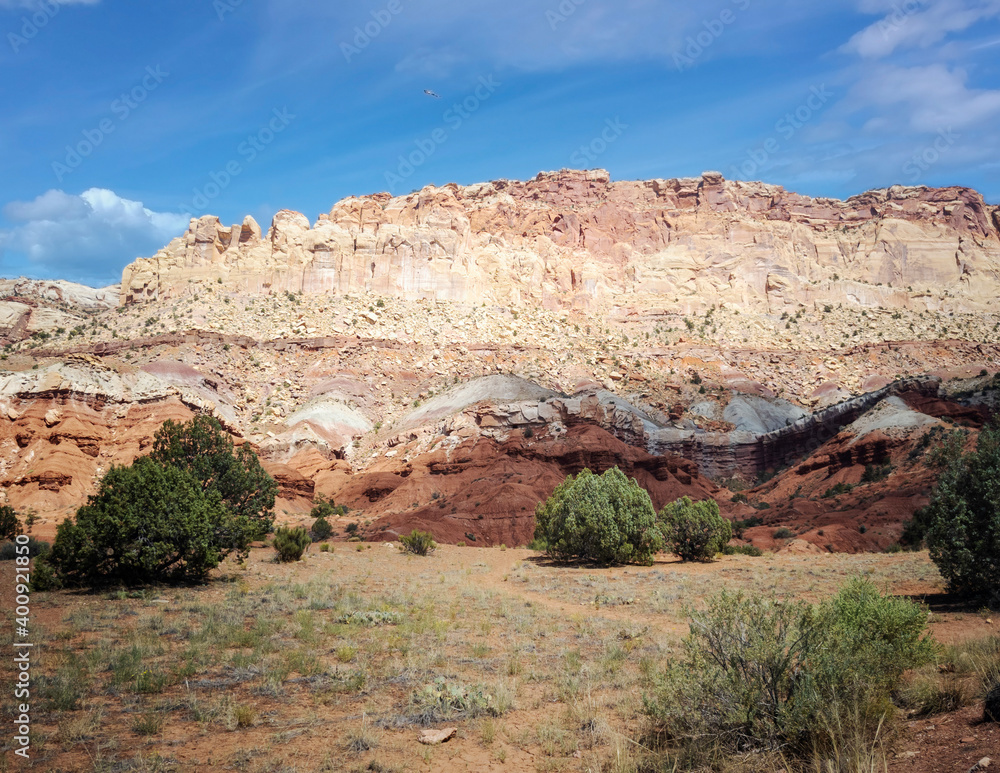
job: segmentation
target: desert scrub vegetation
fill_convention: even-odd
[[[730,521],[721,517],[717,503],[710,499],[694,502],[688,497],[684,497],[664,506],[660,514],[660,518],[667,548],[684,561],[711,561],[720,553],[732,538],[733,530]]]
[[[962,436],[952,435],[932,455],[931,462],[942,470],[928,506],[919,512],[919,529],[924,531],[931,557],[947,581],[950,591],[968,596],[982,597],[995,604],[1000,604],[1000,418],[996,418],[980,432],[975,452],[962,454]]]
[[[17,513],[14,508],[9,505],[0,505],[0,540],[13,540],[17,535],[21,533],[21,524]]]
[[[303,527],[280,527],[276,530],[274,539],[272,544],[276,552],[276,560],[284,563],[299,561],[306,549],[313,542],[310,533]]]
[[[553,494],[536,508],[535,543],[552,557],[562,561],[581,559],[601,564],[651,564],[654,555],[662,548],[663,539],[649,495],[634,479],[630,480],[616,467],[599,476],[586,469],[577,476],[570,476],[556,488]]]
[[[906,710],[909,716],[929,716],[953,711],[962,707],[986,701],[988,695],[1000,686],[1000,637],[996,635],[939,647],[933,663],[911,673],[894,695],[895,704]],[[1000,716],[993,719],[1000,722]]]
[[[660,563],[652,568],[561,565],[520,550],[473,551],[441,546],[434,561],[412,559],[379,545],[370,550],[338,552],[335,573],[327,560],[275,565],[271,548],[254,548],[245,567],[228,561],[207,585],[119,589],[83,594],[67,590],[36,597],[62,611],[48,623],[34,673],[47,679],[37,731],[45,742],[37,764],[52,770],[88,769],[89,755],[104,748],[105,770],[128,770],[134,756],[178,758],[177,738],[194,740],[174,768],[205,767],[254,771],[323,769],[321,762],[328,753],[330,769],[406,771],[441,764],[451,754],[475,755],[514,770],[632,770],[646,746],[642,696],[681,653],[677,631],[683,605],[709,597],[722,584],[756,594],[823,599],[848,575],[867,573],[880,587],[908,582],[916,588],[934,588],[941,579],[925,553],[766,558],[733,557],[711,564]],[[435,708],[460,730],[448,746],[428,751],[416,743],[422,709]],[[239,725],[237,708],[252,707],[249,724]],[[148,724],[141,719],[155,713],[163,718],[161,731]],[[648,770],[672,769],[655,761]],[[374,732],[378,744],[362,740]]]
[[[872,582],[855,578],[831,599],[816,605],[722,591],[701,610],[689,610],[690,634],[683,641],[682,656],[656,675],[644,699],[645,712],[651,717],[657,735],[670,749],[669,753],[682,765],[708,764],[719,756],[753,752],[779,752],[801,758],[834,759],[846,753],[877,748],[894,711],[890,698],[905,671],[932,662],[935,647],[926,632],[927,612],[910,601],[881,594]]]
[[[261,538],[271,529],[276,485],[247,446],[234,450],[232,440],[213,417],[197,416],[185,425],[167,421],[156,434],[152,453],[127,467],[114,467],[102,478],[97,493],[71,518],[60,524],[50,554],[36,565],[36,573],[48,578],[48,585],[94,586],[112,584],[137,585],[156,583],[201,582],[229,553],[245,559],[252,541]]]
[[[425,556],[437,549],[437,545],[430,533],[420,531],[415,529],[409,534],[399,536],[400,548],[403,552],[420,556]]]
[[[469,685],[449,681],[439,676],[433,683],[422,686],[412,693],[409,700],[407,719],[417,724],[427,725],[446,720],[475,718],[485,715],[495,717],[504,716],[513,706],[513,691],[509,686],[498,684],[489,687],[483,684]]]

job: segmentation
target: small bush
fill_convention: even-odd
[[[398,538],[401,544],[401,549],[405,552],[421,556],[425,556],[434,551],[437,547],[432,535],[427,532],[422,532],[415,529],[408,535],[402,535]]]
[[[343,614],[336,621],[345,624],[354,624],[366,626],[396,625],[401,619],[400,614],[394,611],[378,610],[368,610],[364,611],[355,611]]]
[[[558,486],[548,500],[537,507],[535,539],[544,544],[547,554],[559,560],[586,559],[602,564],[652,563],[652,556],[662,548],[663,538],[657,524],[656,514],[648,494],[634,479],[630,480],[616,467],[599,476],[586,469],[577,476],[570,476]]]
[[[490,689],[480,684],[469,686],[447,681],[440,677],[433,682],[415,691],[410,696],[410,719],[424,726],[444,720],[471,718],[485,715],[497,717],[503,715],[513,707],[513,697],[508,690],[501,688]]]
[[[851,492],[854,487],[851,483],[840,482],[829,488],[822,494],[823,498],[830,498]]]
[[[760,557],[763,555],[763,551],[759,548],[753,545],[726,545],[721,552],[725,555],[745,555],[753,557]]]
[[[321,516],[314,521],[310,531],[313,542],[321,542],[329,538],[333,532],[333,527],[325,518]]]
[[[883,465],[867,464],[861,479],[861,483],[870,483],[885,480],[891,474],[893,467],[891,463],[887,463]]]
[[[684,657],[654,679],[654,689],[644,697],[645,710],[663,734],[696,759],[721,750],[730,753],[764,749],[785,749],[804,756],[841,747],[846,733],[874,744],[892,710],[888,697],[898,687],[904,671],[931,662],[934,645],[926,633],[927,612],[908,600],[881,595],[870,581],[855,578],[832,599],[816,606],[723,592],[712,599],[703,611],[690,611],[690,635],[683,641]]]
[[[350,522],[345,528],[346,533],[352,537],[356,535],[359,528],[358,522]]]
[[[281,562],[294,562],[300,560],[305,550],[312,541],[308,531],[302,527],[289,528],[285,527],[280,527],[276,530],[273,545],[277,554],[277,559]]]
[[[772,535],[773,539],[792,539],[795,535],[793,531],[786,527],[779,527]]]
[[[28,556],[32,558],[41,556],[42,557],[46,556],[50,551],[50,546],[47,542],[35,539],[34,537],[28,537],[27,547],[28,549]],[[13,542],[5,542],[0,547],[0,561],[5,561],[14,560],[17,554],[16,549],[17,545]]]
[[[694,502],[687,496],[666,505],[660,513],[663,532],[667,549],[680,557],[682,561],[711,561],[726,545],[732,537],[732,524],[720,516],[717,502],[710,499]]]
[[[746,529],[756,527],[763,525],[763,519],[759,516],[752,516],[748,519],[736,520],[732,522],[733,531],[735,538],[742,539]]]
[[[10,505],[0,505],[0,540],[13,540],[21,531],[20,523],[16,511]]]

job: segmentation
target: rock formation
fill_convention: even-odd
[[[386,194],[342,200],[313,224],[299,212],[279,211],[265,235],[252,217],[228,228],[211,215],[192,220],[189,230],[151,258],[137,260],[123,270],[121,304],[177,297],[196,285],[221,279],[228,287],[252,294],[292,292],[345,294],[368,292],[390,297],[612,312],[620,315],[669,309],[692,312],[720,302],[765,312],[801,304],[849,304],[866,307],[967,310],[989,305],[1000,290],[1000,212],[968,188],[895,187],[868,192],[843,201],[805,197],[772,185],[728,181],[709,171],[699,178],[612,183],[605,171],[560,171],[523,182],[502,180],[464,187],[452,184],[394,198]]]
[[[365,536],[387,539],[415,527],[430,529],[439,540],[522,545],[532,536],[534,507],[568,474],[618,466],[648,489],[657,506],[682,495],[715,498],[726,516],[751,522],[743,536],[760,546],[800,552],[883,549],[899,539],[902,522],[925,503],[935,474],[923,459],[952,422],[978,428],[1000,401],[1000,330],[1000,244],[998,210],[969,189],[890,188],[839,201],[806,198],[765,184],[729,182],[710,172],[697,179],[612,183],[606,173],[562,171],[530,179],[428,189],[400,198],[383,194],[341,201],[313,224],[297,212],[280,212],[265,235],[252,219],[230,229],[206,216],[157,254],[126,267],[120,290],[21,280],[0,283],[0,499],[57,521],[85,500],[110,464],[127,464],[146,450],[162,421],[211,412],[241,442],[250,443],[279,484],[279,521],[303,524],[316,493],[346,505]],[[791,528],[796,539],[775,538],[778,527]]]

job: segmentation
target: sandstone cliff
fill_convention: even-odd
[[[709,171],[700,178],[611,182],[606,171],[560,171],[522,182],[502,180],[469,186],[429,187],[401,198],[382,194],[342,200],[312,225],[302,213],[279,211],[266,235],[252,218],[228,228],[209,215],[192,221],[188,231],[150,258],[139,259],[123,270],[121,305],[175,297],[220,279],[231,289],[252,294],[292,292],[346,294],[368,292],[390,297],[613,312],[698,311],[718,302],[769,313],[789,305],[841,303],[859,306],[961,311],[986,308],[1000,292],[1000,211],[969,188],[891,187],[839,201],[802,196],[772,185],[729,181]]]

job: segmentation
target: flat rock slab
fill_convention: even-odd
[[[451,727],[438,730],[423,730],[418,740],[421,744],[430,745],[437,745],[445,742],[454,737],[457,733],[457,728]]]

